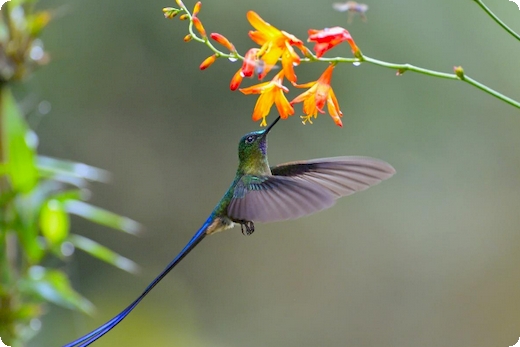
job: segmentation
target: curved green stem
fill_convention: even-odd
[[[407,63],[403,64],[399,64],[387,62],[372,58],[365,55],[362,55],[360,59],[356,58],[346,58],[342,57],[328,58],[318,58],[313,55],[301,60],[304,62],[319,61],[333,63],[364,63],[364,62],[383,67],[395,70],[397,70],[397,74],[400,75],[407,71],[410,71],[439,78],[454,80],[459,80],[467,83],[501,100],[515,107],[520,108],[520,102],[519,102],[496,91],[479,82],[468,76],[463,74],[459,77],[457,74],[453,74],[436,71],[415,66]]]
[[[492,12],[481,0],[474,0],[494,21],[510,34],[518,40],[520,41],[520,35],[518,34],[509,27]]]
[[[400,75],[406,71],[410,71],[440,78],[463,81],[505,102],[515,107],[520,108],[520,102],[519,102],[508,97],[483,84],[464,74],[459,76],[456,74],[452,74],[426,69],[409,64],[395,64],[382,61],[365,56],[363,56],[363,61],[376,65],[397,70]]]

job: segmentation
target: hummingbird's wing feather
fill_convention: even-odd
[[[381,160],[365,157],[335,157],[333,158],[325,158],[307,161],[292,162],[276,166],[271,168],[272,174],[278,177],[290,177],[318,185],[330,191],[337,198],[355,193],[355,192],[364,190],[390,177],[395,174],[395,169],[389,164]]]
[[[240,220],[258,222],[272,222],[298,218],[327,208],[333,205],[335,201],[335,197],[329,189],[324,189],[318,185],[299,179],[295,179],[290,177],[260,176],[244,175],[236,184],[233,195],[227,209],[228,216],[234,220]]]

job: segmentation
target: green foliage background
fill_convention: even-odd
[[[296,221],[258,226],[254,236],[245,238],[238,229],[207,238],[124,322],[96,345],[285,346],[511,346],[520,336],[519,256],[520,196],[520,111],[464,84],[407,73],[397,78],[394,71],[367,65],[337,67],[332,82],[344,114],[344,129],[337,128],[327,116],[318,117],[313,126],[302,126],[296,116],[278,125],[269,137],[270,163],[339,155],[366,155],[384,159],[395,166],[398,175],[371,190],[339,201],[333,209]],[[72,340],[107,320],[129,303],[187,242],[230,184],[237,163],[236,142],[245,133],[259,128],[249,119],[256,98],[230,92],[227,84],[239,65],[220,60],[203,73],[197,67],[210,52],[202,45],[183,42],[187,23],[162,19],[161,8],[175,2],[118,0],[105,1],[41,1],[40,8],[55,8],[59,14],[42,36],[53,63],[37,72],[26,87],[35,97],[52,103],[50,115],[33,121],[40,139],[39,153],[83,162],[109,170],[114,175],[111,185],[94,185],[92,203],[135,219],[144,225],[148,233],[140,239],[112,232],[74,217],[70,222],[74,232],[96,240],[139,263],[144,270],[137,278],[77,252],[71,269],[73,285],[99,308],[93,319],[53,306],[43,320],[42,331],[29,346],[56,346]],[[346,25],[346,15],[333,11],[329,1],[205,1],[199,16],[208,32],[218,32],[229,38],[242,53],[251,46],[245,12],[251,8],[272,24],[305,39],[307,28],[346,26],[363,52],[372,57],[451,72],[453,65],[462,65],[468,75],[518,100],[520,93],[520,46],[471,1],[369,1],[368,22]],[[486,4],[519,32],[520,12],[514,2],[491,0]],[[296,69],[300,83],[316,79],[325,66],[311,63]],[[346,45],[330,53],[348,54]]]

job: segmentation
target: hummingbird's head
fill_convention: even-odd
[[[267,136],[269,132],[279,119],[278,117],[273,123],[266,128],[266,129],[248,133],[242,137],[239,143],[239,154],[240,166],[248,172],[247,168],[255,169],[257,166],[267,164]]]
[[[239,143],[239,158],[241,162],[250,159],[259,159],[267,155],[267,129],[265,130],[255,131],[247,134],[242,137]]]

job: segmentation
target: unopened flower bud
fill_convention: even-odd
[[[220,34],[216,33],[212,33],[211,32],[210,37],[217,42],[225,47],[232,52],[235,52],[236,50],[234,46],[227,38]]]
[[[185,20],[189,19],[189,18],[188,14],[184,14],[180,16],[179,19],[181,20]]]
[[[454,72],[457,77],[462,80],[464,80],[464,68],[463,70],[462,66],[455,66],[454,68]]]
[[[185,6],[183,2],[181,1],[183,0],[176,0],[176,2],[180,7],[185,8]]]
[[[241,83],[243,79],[243,77],[241,69],[239,69],[235,74],[232,79],[230,83],[230,90],[234,91],[237,90]]]
[[[204,39],[205,38],[207,37],[206,32],[201,22],[198,18],[199,17],[193,16],[192,18],[192,22],[194,26]]]
[[[185,36],[183,40],[185,41],[183,42],[188,42],[192,40],[192,38],[193,38],[191,34],[189,34]]]
[[[200,70],[204,70],[210,66],[214,63],[217,57],[216,54],[214,54],[210,56],[203,61],[200,66],[199,65]]]
[[[162,9],[163,13],[165,17],[165,18],[170,19],[174,18],[180,11],[181,10],[171,7],[166,7]]]
[[[195,4],[192,15],[195,16],[198,14],[201,8],[201,2],[199,1]]]

